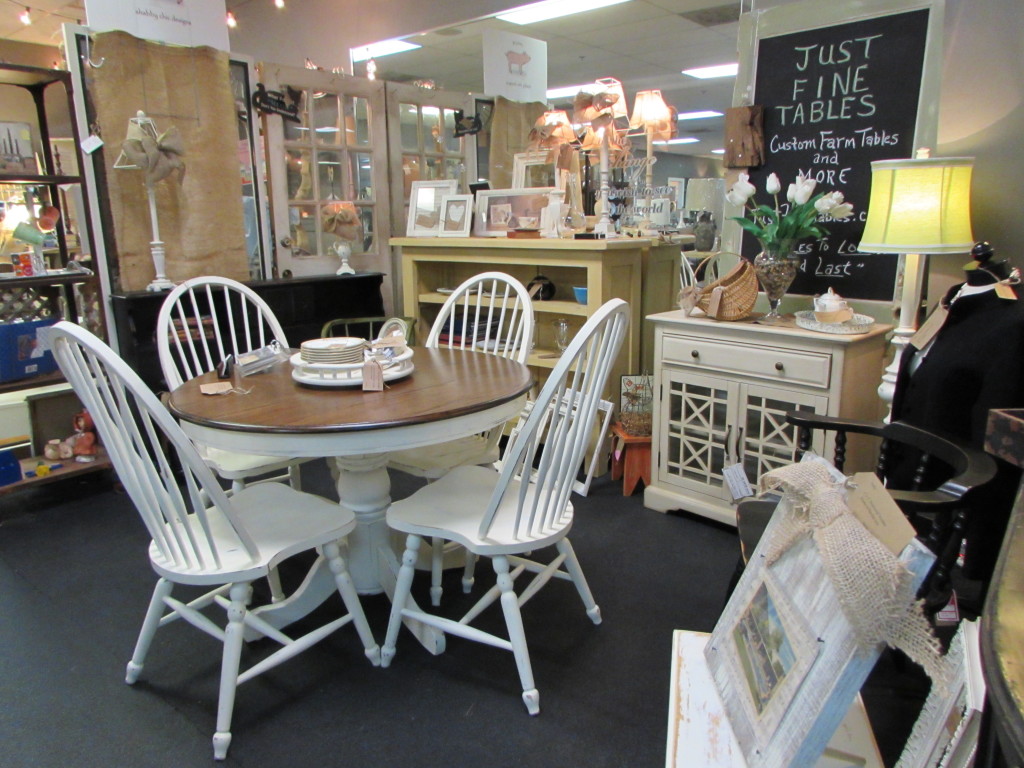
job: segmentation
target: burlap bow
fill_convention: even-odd
[[[146,185],[152,185],[166,178],[175,170],[179,171],[178,180],[180,184],[185,174],[185,164],[183,159],[185,152],[184,142],[177,128],[172,126],[156,138],[133,121],[129,126],[127,138],[122,144],[122,150],[126,159],[132,164],[144,170]]]
[[[332,234],[345,240],[354,242],[361,239],[361,225],[355,205],[351,202],[337,202],[324,206],[321,215],[321,223],[322,231],[326,234]]]
[[[944,685],[947,678],[939,644],[915,594],[912,575],[886,547],[867,531],[846,504],[845,478],[837,479],[838,473],[823,459],[817,457],[764,473],[759,482],[760,492],[782,488],[792,503],[792,510],[774,527],[774,534],[765,547],[766,566],[774,563],[799,539],[808,534],[812,536],[822,558],[824,567],[836,591],[841,608],[852,626],[858,647],[866,651],[881,642],[900,649],[924,668],[935,683]]]

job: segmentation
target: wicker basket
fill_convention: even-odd
[[[695,306],[699,307],[706,315],[718,320],[733,321],[744,319],[750,315],[756,302],[759,287],[757,278],[752,264],[741,257],[738,263],[726,274],[696,290]],[[698,275],[703,268],[706,274],[712,267],[711,261],[721,256],[730,254],[718,253],[705,258],[694,271]]]

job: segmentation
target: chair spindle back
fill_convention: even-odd
[[[154,561],[181,571],[203,572],[222,567],[222,547],[233,544],[224,529],[234,529],[236,545],[252,556],[257,550],[214,476],[172,416],[137,374],[100,339],[77,325],[62,320],[49,331],[50,344],[59,367],[90,414],[119,477],[142,518],[160,554]],[[213,506],[203,503],[204,493]]]
[[[629,321],[628,305],[620,299],[613,299],[598,309],[577,334],[552,371],[520,432],[513,437],[503,458],[500,477],[480,526],[479,535],[486,537],[500,505],[509,501],[507,494],[514,488],[516,508],[515,536],[526,540],[563,527],[573,512],[569,500],[576,474],[582,463],[604,387],[623,341]]]
[[[265,346],[276,340],[286,350],[288,345],[283,328],[266,301],[245,285],[228,278],[216,277],[199,277],[187,281],[174,288],[165,299],[158,316],[156,333],[160,363],[168,388],[172,391],[185,381],[214,369],[230,354],[237,360],[240,355]]]

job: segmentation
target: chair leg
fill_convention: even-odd
[[[475,569],[478,558],[476,554],[466,549],[465,555],[466,556],[462,581],[462,587],[465,594],[471,593],[475,580]]]
[[[302,491],[301,469],[301,465],[291,465],[288,470],[289,483],[292,488],[297,491]]]
[[[500,599],[513,652],[519,673],[523,690],[522,698],[529,714],[534,715],[539,714],[539,693],[535,686],[521,615],[513,581],[509,574],[509,564],[506,556],[495,556],[492,561],[497,577],[497,585],[502,593]]]
[[[442,585],[444,550],[444,540],[438,537],[431,538],[431,584],[430,593],[432,606],[436,607],[440,605],[443,589]]]
[[[233,479],[231,482],[231,486],[229,495],[233,495],[239,492],[245,488],[245,484],[243,479]]]
[[[173,588],[173,583],[164,578],[159,578],[155,586],[132,657],[127,666],[126,675],[126,683],[131,684],[136,682],[144,666],[144,661],[165,609],[164,598],[170,595]]]
[[[230,605],[227,612],[228,623],[225,628],[216,729],[213,739],[214,760],[225,760],[232,737],[230,732],[245,625],[244,621],[251,596],[251,585],[247,582],[231,584],[230,593]]]
[[[271,602],[276,603],[281,601],[286,598],[282,585],[279,572],[277,568],[272,568],[268,570],[267,579],[271,594]]]
[[[602,620],[600,609],[593,597],[587,582],[571,544],[568,539],[564,538],[556,544],[558,551],[565,555],[565,566],[584,604],[587,614],[594,624],[600,624]]]
[[[380,649],[374,638],[369,626],[356,591],[337,542],[332,542],[323,546],[323,553],[333,574],[340,595],[352,619],[360,638],[363,643],[366,655],[374,666],[380,666]]]
[[[381,654],[381,667],[388,667],[395,655],[395,649],[397,637],[402,621],[402,611],[405,607],[409,597],[420,545],[422,540],[418,535],[409,534],[406,540],[406,548],[403,554],[401,567],[396,580],[396,584],[392,600],[392,606],[384,644]]]

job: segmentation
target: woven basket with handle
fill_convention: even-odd
[[[692,272],[692,280],[688,286],[685,276],[683,282],[683,289],[680,296],[680,306],[689,312],[695,307],[699,308],[708,316],[718,320],[735,321],[743,319],[751,314],[758,294],[759,284],[752,264],[741,256],[738,263],[728,272],[703,286],[699,285],[696,281],[703,269],[704,274],[718,266],[713,261],[724,255],[736,255],[722,252],[706,257]]]

